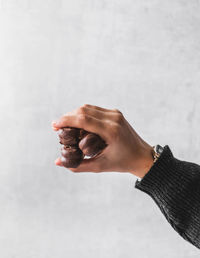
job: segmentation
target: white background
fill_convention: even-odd
[[[139,134],[150,144],[168,145],[177,158],[194,162],[200,164],[200,136],[199,132],[200,118],[200,85],[200,2],[196,0],[176,0],[170,1],[150,0],[72,0],[27,0],[0,0],[0,7],[0,117],[1,133],[0,144],[1,148],[0,191],[0,258],[118,258],[192,258],[199,257],[199,251],[180,237],[168,223],[152,199],[144,193],[134,188],[136,178],[130,174],[114,173],[105,173],[97,174],[89,173],[75,174],[66,169],[54,166],[54,160],[59,156],[60,148],[56,133],[51,130],[51,121],[85,103],[93,104],[108,108],[118,108]]]

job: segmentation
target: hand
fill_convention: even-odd
[[[142,139],[130,125],[119,110],[115,109],[108,109],[86,104],[71,112],[68,112],[55,122],[52,122],[52,126],[55,131],[59,130],[60,128],[69,126],[72,127],[82,128],[86,130],[97,134],[105,140],[108,145],[101,153],[94,157],[89,159],[84,159],[82,163],[76,168],[68,168],[73,172],[106,172],[110,171],[131,173],[141,178],[147,173],[153,164],[152,152],[153,148]],[[59,157],[55,162],[56,165],[61,166],[63,165]]]

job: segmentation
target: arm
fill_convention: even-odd
[[[166,145],[163,152],[158,160],[154,164],[140,182],[138,179],[135,184],[135,187],[146,193],[152,197],[170,224],[183,238],[199,248],[200,248],[200,166],[196,164],[189,162],[179,160],[174,157],[168,145]]]
[[[154,200],[168,221],[181,236],[200,249],[200,166],[196,164],[178,160],[173,155],[168,145],[164,146],[164,150],[158,160],[153,164],[152,152],[153,148],[140,137],[127,121],[119,110],[114,109],[112,110],[90,105],[85,105],[75,110],[67,113],[55,122],[51,123],[55,131],[67,126],[81,128],[97,134],[102,137],[108,145],[101,153],[94,157],[89,159],[83,160],[81,164],[76,168],[69,168],[73,173],[86,172],[93,172],[97,173],[106,171],[127,172],[135,175],[141,179],[141,181],[136,181],[135,187],[150,195]],[[62,166],[61,158],[57,158],[55,162],[57,166]]]

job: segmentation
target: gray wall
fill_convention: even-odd
[[[200,121],[200,90],[199,86],[200,74],[200,2],[196,0],[176,0],[170,1],[148,0],[82,0],[67,1],[57,0],[0,0],[0,81],[1,93],[0,108],[1,136],[0,141],[1,151],[0,188],[0,257],[5,258],[130,258],[134,257],[143,258],[190,258],[199,257],[199,251],[180,237],[167,222],[156,205],[150,197],[134,188],[136,178],[130,174],[114,173],[93,174],[89,173],[76,174],[54,165],[54,161],[60,153],[57,135],[51,129],[51,121],[85,103],[95,104],[103,107],[120,109],[138,133],[151,144],[168,144],[177,158],[200,163],[200,153],[199,149],[200,139],[199,129]]]

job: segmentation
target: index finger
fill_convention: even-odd
[[[89,115],[83,114],[79,114],[75,115],[71,114],[68,114],[63,116],[57,121],[52,123],[53,127],[59,129],[65,127],[70,127],[81,128],[87,131],[95,133],[102,137],[105,141],[109,141],[108,133],[107,127],[108,129],[107,121],[103,121],[93,117]]]

